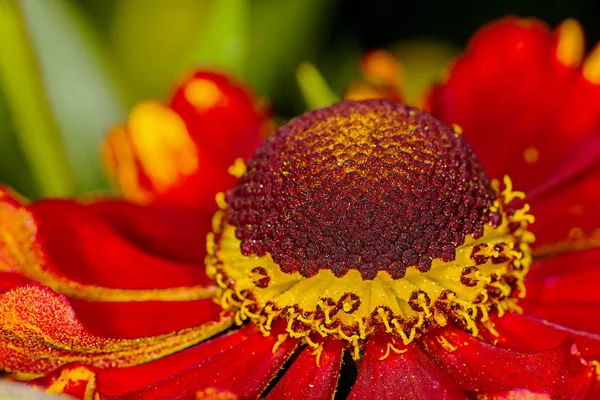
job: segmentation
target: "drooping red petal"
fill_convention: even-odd
[[[428,352],[452,377],[463,390],[477,392],[493,392],[517,389],[528,389],[534,392],[546,393],[553,398],[587,398],[597,384],[598,378],[594,366],[587,364],[579,356],[577,348],[569,339],[553,349],[534,353],[513,351],[479,340],[462,330],[447,326],[438,333],[424,335],[422,342]]]
[[[595,316],[600,315],[600,303],[596,302],[585,303],[583,302],[567,302],[559,301],[555,302],[549,301],[538,302],[530,300],[522,301],[522,306],[526,313],[576,330],[580,330],[598,334],[600,334],[600,322]]]
[[[72,201],[56,200],[46,200],[33,204],[28,208],[34,217],[38,227],[37,237],[43,245],[50,260],[58,272],[78,281],[105,287],[128,289],[158,289],[210,284],[201,266],[168,260],[148,253],[139,248],[135,242],[131,242],[122,236],[106,222],[82,205]],[[205,246],[205,237],[200,230],[197,234],[197,247]]]
[[[573,340],[582,356],[587,360],[595,360],[600,359],[600,335],[587,332],[574,330],[545,321],[538,318],[513,312],[509,312],[500,318],[492,316],[494,328],[499,335],[493,335],[484,329],[480,330],[487,340],[505,348],[521,352],[537,352],[555,348],[568,339]]]
[[[586,174],[579,179],[561,187],[548,191],[542,196],[538,196],[532,204],[532,212],[536,218],[535,223],[531,225],[531,230],[536,236],[536,242],[533,248],[535,255],[545,257],[563,252],[592,247],[600,247],[600,214],[598,207],[600,200],[600,161],[590,167]],[[597,144],[600,149],[600,135],[597,135]]]
[[[204,265],[204,259],[206,255],[206,245],[205,240],[206,234],[212,230],[211,222],[213,213],[189,208],[154,205],[143,206],[119,200],[107,200],[89,203],[86,208],[93,212],[116,232],[126,240],[133,243],[148,253],[172,260],[198,265]]]
[[[600,302],[600,294],[597,287],[597,283],[600,279],[600,247],[587,250],[568,253],[535,261],[525,279],[527,294],[524,300],[538,302],[553,301],[578,302],[591,304]]]
[[[13,194],[4,191],[0,203],[0,223],[3,234],[0,238],[0,290],[35,281],[41,282],[57,291],[71,296],[71,303],[78,318],[97,335],[125,338],[160,335],[205,323],[217,317],[221,309],[210,300],[197,300],[211,295],[211,282],[206,276],[202,262],[205,252],[205,236],[210,228],[209,216],[194,211],[156,206],[141,206],[117,200],[102,201],[86,205],[64,200],[47,200],[31,205],[23,205]],[[90,303],[80,299],[100,301]]]
[[[551,397],[544,393],[536,392],[531,391],[527,389],[517,389],[515,390],[510,390],[498,392],[492,392],[477,394],[474,398],[478,400],[551,400]]]
[[[309,400],[332,399],[335,393],[338,380],[344,347],[342,342],[330,339],[324,343],[319,355],[312,354],[316,351],[307,346],[298,358],[293,363],[283,377],[268,394],[266,399],[271,400],[290,398],[301,400]]]
[[[166,378],[201,363],[205,360],[229,350],[243,342],[256,333],[256,326],[248,325],[216,338],[150,363],[124,368],[111,368],[98,371],[97,382],[97,390],[105,396],[110,397],[117,397],[161,382]]]
[[[567,253],[536,261],[525,279],[527,295],[519,304],[525,312],[574,329],[584,330],[589,332],[600,333],[600,321],[593,316],[600,315],[600,295],[598,290],[597,283],[600,278],[600,247],[586,250]]]
[[[398,353],[388,346],[393,345],[385,334],[378,333],[369,340],[366,351],[362,361],[357,379],[349,396],[350,400],[379,399],[461,399],[466,398],[462,391],[458,388],[449,375],[442,370],[413,343],[402,349],[402,353]]]
[[[37,374],[46,374],[66,363],[78,361],[88,365],[99,367],[124,367],[148,362],[187,348],[228,328],[232,323],[231,317],[224,316],[219,320],[211,321],[199,326],[164,335],[133,339],[114,339],[98,336],[89,332],[77,319],[65,296],[57,294],[48,288],[35,284],[26,286],[13,288],[0,295],[0,370],[14,373]]]
[[[204,324],[209,321],[218,319],[222,309],[213,299],[206,299],[190,301],[169,301],[125,302],[89,302],[84,300],[70,299],[70,303],[79,321],[95,334],[101,336],[120,338],[135,338],[160,335]]]
[[[138,391],[131,392],[119,397],[119,399],[147,399],[184,398],[196,396],[198,398],[229,394],[243,398],[257,398],[293,353],[298,344],[296,339],[286,338],[286,335],[274,333],[266,337],[255,328],[253,333],[243,341],[226,350],[216,354],[187,369],[166,377],[162,380]]]
[[[164,258],[169,252],[174,253],[179,247],[167,244],[155,251],[146,251],[143,246],[160,239],[161,235],[153,238],[151,230],[134,235],[135,230],[132,226],[125,235],[121,234],[122,228],[113,228],[111,218],[103,218],[98,206],[92,207],[65,200],[46,200],[30,205],[21,204],[5,193],[0,201],[3,217],[0,222],[3,234],[0,238],[0,255],[6,268],[18,271],[27,278],[53,288],[57,292],[81,299],[108,302],[165,300],[174,301],[195,300],[210,297],[214,289],[212,281],[207,278],[203,265]],[[187,243],[191,243],[193,237],[197,237],[197,247],[205,247],[205,235],[208,230],[208,223],[195,213],[197,219],[196,226],[204,226],[204,230],[194,232],[185,224],[181,237],[189,235]],[[151,221],[159,219],[157,215],[152,217],[154,208],[131,208],[116,206],[120,213],[135,209],[137,214],[132,220],[140,218],[142,213],[148,213]],[[141,246],[129,239],[140,238]],[[103,209],[110,208],[116,202],[109,202]],[[179,258],[191,257],[189,251]],[[171,222],[177,224],[178,219]]]
[[[11,288],[17,286],[26,284],[32,282],[21,274],[16,272],[4,272],[0,271],[0,292]]]
[[[433,91],[429,99],[429,107],[434,114],[447,122],[459,124],[490,176],[498,179],[507,173],[513,180],[517,189],[527,191],[533,188],[548,171],[556,169],[556,162],[585,135],[600,128],[600,82],[587,71],[598,66],[592,57],[581,65],[584,50],[583,35],[578,23],[567,20],[552,33],[541,21],[509,17],[488,25],[475,34],[463,56],[459,58],[450,73],[448,80]]]

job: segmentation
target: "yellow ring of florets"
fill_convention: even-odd
[[[216,296],[224,309],[234,311],[238,325],[249,319],[257,324],[264,333],[268,334],[275,320],[283,319],[287,320],[287,332],[291,337],[302,338],[310,344],[314,335],[348,341],[354,348],[356,358],[364,340],[379,328],[408,345],[427,327],[444,326],[451,320],[476,336],[479,322],[493,333],[493,327],[488,319],[488,312],[496,309],[500,316],[506,309],[517,309],[516,299],[525,295],[523,280],[531,263],[530,244],[535,238],[527,229],[527,225],[534,221],[527,204],[516,210],[508,210],[506,206],[516,198],[524,199],[524,193],[513,191],[510,179],[506,176],[502,192],[498,181],[491,183],[499,195],[492,208],[501,214],[503,220],[497,227],[486,223],[483,235],[476,239],[468,235],[464,243],[456,248],[456,258],[450,262],[434,259],[429,272],[421,272],[411,266],[403,278],[395,280],[385,271],[380,271],[373,280],[364,280],[358,271],[352,270],[342,277],[337,277],[329,270],[323,270],[308,279],[298,273],[284,274],[270,256],[244,256],[240,250],[240,240],[235,237],[235,228],[222,220],[227,206],[221,193],[218,199],[220,209],[213,218],[213,233],[208,236],[207,274],[215,279],[220,289]]]

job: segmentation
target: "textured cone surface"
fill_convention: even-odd
[[[454,260],[456,247],[462,244],[467,234],[477,237],[482,236],[484,223],[495,217],[489,210],[496,196],[482,168],[470,147],[461,135],[428,114],[403,105],[379,100],[360,102],[347,101],[325,108],[308,112],[279,129],[251,159],[238,185],[227,194],[226,222],[236,227],[236,235],[242,242],[242,254],[262,256],[269,253],[284,273],[298,272],[305,277],[314,276],[319,270],[329,269],[337,276],[343,276],[351,269],[357,269],[365,279],[373,279],[379,271],[386,271],[395,279],[403,278],[409,266],[416,266],[422,273],[429,270],[432,260],[438,257],[445,261]]]

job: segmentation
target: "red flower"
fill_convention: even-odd
[[[235,184],[236,178],[227,171],[237,158],[248,159],[264,138],[270,134],[270,121],[260,109],[258,102],[246,88],[217,73],[198,71],[184,80],[175,92],[168,106],[152,102],[142,102],[132,110],[126,123],[111,129],[103,149],[103,157],[108,171],[126,199],[138,203],[166,204],[215,210],[214,194],[227,189]]]
[[[600,163],[600,46],[583,61],[583,38],[578,24],[567,20],[554,33],[537,21],[504,19],[477,33],[445,82],[433,89],[426,105],[434,116],[388,101],[345,102],[301,116],[280,129],[247,163],[231,170],[241,178],[235,188],[217,198],[219,208],[210,227],[206,225],[207,192],[220,189],[218,179],[202,187],[187,156],[205,152],[205,140],[193,138],[205,125],[218,126],[229,117],[191,118],[175,100],[171,109],[149,104],[133,112],[127,128],[114,131],[114,173],[125,194],[148,205],[109,201],[86,204],[64,201],[43,201],[29,206],[6,190],[0,202],[0,324],[0,364],[10,378],[28,380],[34,385],[83,398],[259,398],[331,398],[335,396],[353,398],[599,398],[600,314],[596,284],[599,263],[597,198]],[[139,133],[165,126],[158,149],[168,161],[163,169],[153,164]],[[233,137],[252,124],[256,135],[262,117],[231,129]],[[207,276],[201,268],[204,233],[208,232]],[[206,156],[219,160],[215,149],[231,149],[215,143]],[[243,153],[238,149],[229,154],[228,164]]]

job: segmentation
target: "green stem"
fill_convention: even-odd
[[[46,93],[34,51],[30,42],[18,0],[0,0],[0,42],[2,46],[0,53],[0,84],[13,118],[14,123],[19,141],[41,193],[48,196],[67,196],[74,192],[74,179],[60,135]]]
[[[339,97],[334,93],[320,73],[314,65],[305,61],[297,69],[296,75],[299,86],[306,103],[309,109],[313,109],[328,106],[339,101]]]

